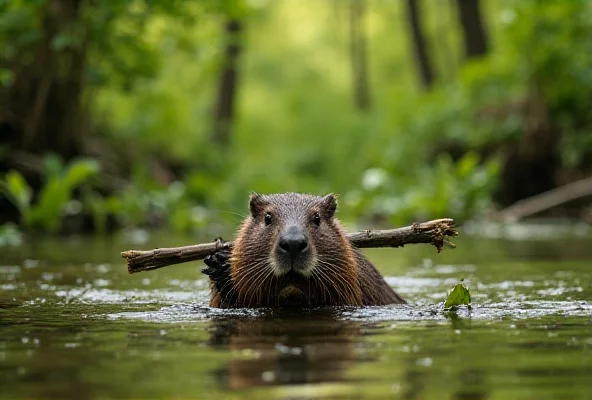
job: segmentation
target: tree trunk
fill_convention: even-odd
[[[417,0],[407,0],[407,8],[409,23],[409,27],[411,31],[412,42],[414,49],[417,66],[422,84],[426,89],[431,87],[433,85],[435,78],[428,54],[427,47],[420,20],[420,11]]]
[[[532,78],[528,97],[524,105],[523,114],[522,133],[517,141],[511,141],[506,144],[502,151],[505,157],[500,179],[501,183],[495,196],[498,203],[504,206],[508,206],[520,200],[551,190],[557,186],[556,175],[561,163],[559,151],[560,136],[557,132],[557,128],[553,127],[549,119],[545,97],[540,85]]]
[[[361,111],[365,111],[369,109],[371,104],[369,91],[367,65],[366,44],[366,35],[364,27],[365,0],[351,0],[350,9],[350,52],[352,71],[352,81],[354,93],[354,101],[357,109]]]
[[[81,116],[81,99],[84,68],[86,64],[86,56],[84,43],[71,44],[62,49],[55,49],[55,38],[64,30],[75,26],[78,21],[83,0],[49,0],[43,11],[40,28],[42,37],[31,49],[34,61],[27,64],[17,58],[11,67],[15,77],[14,82],[3,95],[5,99],[4,111],[0,116],[0,125],[3,132],[2,142],[14,150],[20,150],[30,153],[41,154],[51,151],[61,156],[66,160],[79,154],[82,145]]]
[[[487,39],[481,16],[479,0],[457,0],[457,5],[459,21],[462,27],[466,58],[470,58],[482,56],[486,54],[488,49]]]
[[[225,29],[227,42],[219,84],[217,97],[214,109],[214,116],[212,140],[222,146],[227,146],[230,140],[230,134],[235,112],[235,101],[238,75],[237,66],[238,59],[241,49],[240,38],[242,27],[242,23],[234,18],[227,21]]]

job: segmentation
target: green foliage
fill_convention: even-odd
[[[132,182],[115,195],[103,197],[89,187],[83,192],[81,199],[84,210],[93,217],[94,227],[97,232],[105,232],[107,228],[107,221],[110,216],[114,218],[120,226],[131,228],[151,228],[164,226],[176,231],[186,233],[192,233],[207,226],[212,223],[212,211],[196,202],[196,192],[192,193],[186,183],[178,181],[166,186],[155,183],[150,177],[147,170],[141,167],[137,167],[134,172]]]
[[[2,191],[14,204],[21,214],[24,225],[30,229],[51,232],[57,232],[60,228],[67,205],[77,203],[71,203],[74,190],[87,183],[100,172],[97,161],[90,159],[82,159],[73,161],[66,166],[62,166],[58,158],[50,155],[46,160],[46,179],[36,201],[32,204],[31,188],[20,173],[13,170],[8,172],[2,183]]]
[[[455,163],[446,155],[440,155],[432,167],[420,166],[404,175],[396,174],[397,166],[391,166],[384,169],[370,169],[365,172],[359,190],[348,193],[345,197],[348,208],[365,217],[389,216],[389,222],[395,226],[413,220],[425,220],[445,215],[452,215],[460,221],[473,217],[487,208],[490,204],[490,194],[495,186],[500,164],[494,159],[481,164],[476,153],[469,152]]]
[[[7,194],[11,196],[14,204],[23,215],[27,214],[29,211],[32,195],[32,190],[22,175],[17,171],[12,170],[7,173],[4,181],[3,188]]]
[[[465,285],[461,282],[454,287],[450,292],[448,296],[444,305],[444,310],[455,308],[462,305],[466,305],[471,307],[471,298],[469,290]]]
[[[341,194],[340,215],[346,219],[373,219],[395,225],[449,215],[459,220],[478,217],[493,205],[492,194],[500,186],[499,177],[504,160],[503,146],[512,146],[532,120],[544,119],[561,136],[560,151],[565,167],[576,168],[592,153],[592,61],[592,21],[589,0],[506,0],[482,2],[491,45],[488,56],[468,62],[463,61],[459,33],[453,3],[438,2],[425,9],[425,27],[440,80],[429,92],[418,91],[415,67],[409,49],[403,2],[370,2],[367,8],[368,62],[372,109],[361,113],[352,105],[347,6],[332,2],[211,0],[203,1],[129,1],[83,2],[79,22],[64,27],[51,43],[55,52],[86,45],[85,93],[94,126],[109,147],[123,150],[118,157],[131,159],[130,184],[107,197],[85,184],[65,182],[59,163],[47,158],[48,179],[29,210],[32,195],[25,182],[11,171],[5,180],[27,226],[54,232],[60,224],[48,221],[60,215],[75,189],[83,211],[93,216],[96,229],[103,232],[111,215],[125,227],[167,226],[175,230],[192,231],[225,214],[236,216],[245,211],[249,191],[271,192],[292,191]],[[6,50],[1,56],[0,84],[8,88],[15,78],[11,62],[32,62],[31,48],[41,37],[41,22],[46,1],[0,1],[0,43]],[[221,149],[211,143],[212,113],[225,51],[224,24],[230,17],[244,21],[235,118],[230,146]],[[155,159],[175,170],[171,186],[159,183],[146,166]],[[543,110],[533,113],[531,99],[541,100]]]
[[[490,193],[495,187],[499,166],[498,158],[483,160],[473,153],[454,161],[444,155],[433,156],[433,150],[444,140],[468,140],[474,145],[485,142],[481,133],[487,130],[472,117],[472,81],[485,80],[486,72],[467,72],[467,89],[456,83],[419,97],[410,84],[396,91],[378,89],[376,110],[361,115],[351,108],[348,69],[332,70],[328,77],[325,65],[348,65],[347,53],[339,52],[346,39],[335,34],[335,26],[320,27],[322,18],[330,18],[334,10],[322,4],[313,10],[298,6],[290,7],[290,12],[300,16],[316,29],[314,38],[302,39],[307,26],[279,27],[277,21],[287,17],[287,3],[272,3],[250,16],[258,21],[256,28],[250,27],[250,42],[258,45],[247,45],[241,71],[238,105],[239,111],[235,126],[232,147],[219,154],[209,143],[210,115],[221,46],[206,52],[202,48],[211,44],[211,35],[221,31],[219,25],[202,24],[193,34],[196,52],[171,51],[158,78],[129,93],[110,88],[100,91],[97,104],[98,112],[110,126],[113,139],[132,143],[148,154],[158,152],[162,157],[191,166],[185,180],[188,199],[235,212],[244,211],[248,192],[252,190],[264,192],[298,191],[342,193],[345,204],[340,208],[347,218],[385,216],[393,223],[450,215],[460,218],[468,218],[480,213],[490,204]],[[374,171],[379,171],[387,177],[379,187],[367,187],[364,179]],[[279,28],[284,32],[282,50],[278,51],[271,38]],[[380,34],[397,38],[399,27]],[[510,131],[517,128],[511,119],[504,129]],[[168,38],[165,34],[153,37],[155,43]],[[377,9],[371,18],[383,18]],[[407,76],[415,71],[405,69],[401,76]],[[132,213],[134,201],[125,201]]]
[[[133,185],[127,188],[120,196],[109,198],[107,204],[109,211],[116,215],[124,226],[137,227],[148,227],[156,225],[165,225],[175,230],[183,232],[190,232],[195,229],[206,225],[208,212],[196,205],[192,205],[187,197],[185,184],[181,182],[176,182],[163,189],[145,190],[138,186]]]
[[[0,225],[0,248],[10,246],[16,247],[22,245],[23,241],[22,233],[16,225],[11,223]]]
[[[0,2],[0,45],[3,50],[0,59],[4,61],[17,59],[25,56],[31,58],[30,54],[26,55],[21,52],[27,48],[40,39],[42,35],[40,28],[40,14],[46,4],[46,0],[18,0],[14,1],[4,0]],[[12,80],[2,79],[2,83],[7,84]]]

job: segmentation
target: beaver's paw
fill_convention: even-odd
[[[230,251],[226,250],[221,250],[205,258],[204,262],[207,266],[202,269],[201,272],[209,276],[211,282],[213,282],[217,290],[221,292],[228,289],[230,278],[230,265],[229,261],[230,255]]]

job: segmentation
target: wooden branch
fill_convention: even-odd
[[[145,251],[139,250],[129,250],[121,253],[122,257],[127,258],[128,270],[129,274],[133,273],[157,269],[168,266],[191,261],[202,260],[208,256],[218,251],[232,249],[234,242],[224,242],[220,237],[216,241],[209,243],[170,248],[159,248],[152,250]]]
[[[415,223],[409,226],[395,229],[385,230],[369,230],[347,234],[347,238],[358,248],[396,247],[402,247],[406,244],[418,244],[422,243],[434,245],[439,253],[445,243],[452,247],[456,247],[445,238],[458,235],[455,220],[446,218],[429,221],[422,223]]]
[[[588,177],[536,195],[519,201],[512,205],[494,214],[494,218],[500,220],[508,222],[514,222],[521,219],[552,208],[562,205],[571,201],[586,197],[592,196],[592,177]]]
[[[359,248],[394,247],[401,247],[407,244],[425,243],[434,245],[439,253],[445,243],[455,248],[446,238],[457,235],[455,220],[446,218],[420,223],[416,223],[410,226],[395,229],[374,231],[370,230],[347,234],[347,238],[351,241],[353,245]],[[215,242],[171,248],[163,248],[145,251],[139,250],[129,250],[121,253],[122,257],[127,258],[128,272],[133,273],[157,269],[171,265],[192,261],[201,260],[218,251],[225,250],[231,250],[234,244],[233,242],[225,242],[219,237]]]

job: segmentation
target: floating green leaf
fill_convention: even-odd
[[[466,305],[470,306],[471,300],[469,289],[461,282],[455,286],[449,294],[445,303],[444,308],[447,309],[458,306],[462,305]]]

